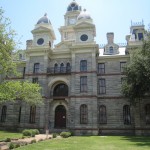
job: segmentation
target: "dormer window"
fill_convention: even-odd
[[[68,6],[67,11],[75,11],[73,10],[77,11],[75,10],[81,10],[80,6],[74,2],[72,3]]]
[[[110,54],[113,54],[113,47],[111,47],[113,46],[109,47],[109,50]]]

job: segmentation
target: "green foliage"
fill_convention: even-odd
[[[11,138],[7,138],[6,137],[5,142],[11,142]]]
[[[54,138],[56,138],[58,135],[58,133],[53,133],[52,136]]]
[[[14,149],[15,147],[14,143],[10,143],[9,148],[10,149]]]
[[[61,132],[60,135],[61,137],[66,138],[70,137],[71,135],[71,133],[69,132]]]
[[[34,138],[31,142],[31,144],[36,143],[36,140]]]
[[[40,88],[39,84],[34,84],[27,81],[21,82],[23,81],[5,81],[0,84],[0,103],[7,101],[12,101],[21,100],[31,104],[42,104],[42,97],[40,93],[41,86]]]
[[[136,104],[136,102],[142,99],[145,95],[149,94],[150,90],[150,53],[150,39],[149,37],[147,41],[143,41],[143,44],[141,48],[134,50],[133,51],[130,55],[131,55],[130,62],[125,69],[124,72],[126,76],[126,81],[125,79],[122,85],[122,91],[125,96],[125,97],[129,98],[129,99],[132,104]]]
[[[29,136],[32,137],[30,136],[34,137],[34,136],[39,134],[39,133],[38,129],[26,129],[22,131],[23,136]]]

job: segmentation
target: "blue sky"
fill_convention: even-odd
[[[96,39],[97,44],[106,44],[106,32],[114,32],[115,36],[115,43],[126,43],[125,36],[130,33],[131,20],[134,22],[141,22],[143,18],[146,29],[147,29],[150,22],[150,0],[75,0],[84,10],[85,7],[90,14],[96,26],[96,36],[95,41]],[[53,26],[56,35],[56,39],[55,44],[60,43],[60,35],[58,29],[59,27],[64,25],[64,15],[66,12],[67,7],[73,0],[0,0],[0,5],[5,11],[5,17],[10,18],[11,22],[11,26],[18,34],[18,38],[22,37],[21,38],[22,45],[20,45],[20,48],[25,49],[26,45],[26,40],[32,39],[31,31],[34,27],[40,17],[41,18],[46,12]]]

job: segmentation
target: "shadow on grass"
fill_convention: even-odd
[[[120,139],[125,140],[127,140],[131,142],[135,142],[133,144],[137,145],[138,146],[145,146],[150,147],[150,136],[124,136]]]

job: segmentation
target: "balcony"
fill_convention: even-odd
[[[47,73],[50,74],[54,74],[52,75],[57,74],[71,74],[71,67],[50,67],[48,68],[47,69]]]

